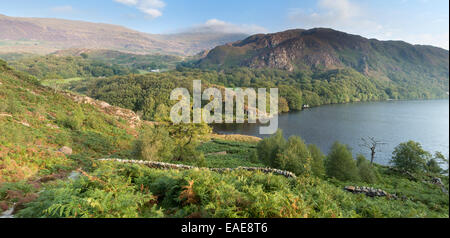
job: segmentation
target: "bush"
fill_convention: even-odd
[[[193,142],[191,143],[186,145],[178,148],[180,149],[175,152],[177,153],[176,157],[178,161],[182,161],[184,163],[192,164],[199,167],[204,167],[206,166],[206,162],[205,157],[203,153],[197,150],[198,146],[199,146],[198,142]]]
[[[6,101],[6,103],[1,103],[4,105],[0,106],[3,110],[1,111],[4,111],[13,115],[22,113],[24,111],[22,106],[20,102],[13,97],[11,97],[7,96],[9,97]],[[3,99],[2,100],[3,102]]]
[[[315,176],[322,177],[326,176],[325,175],[325,170],[324,161],[326,157],[320,150],[316,145],[311,144],[311,145],[308,146],[308,148],[312,158],[311,168],[312,172]]]
[[[351,150],[349,149],[347,145],[340,144],[339,142],[335,142],[331,149],[326,161],[326,172],[329,177],[335,178],[342,181],[354,181],[359,179],[357,166],[352,156]]]
[[[362,181],[368,183],[372,184],[376,183],[377,179],[377,177],[376,173],[374,169],[371,165],[369,161],[362,155],[358,155],[357,158],[357,165],[359,173],[359,175]]]
[[[61,125],[67,128],[74,130],[80,130],[82,127],[84,122],[85,116],[81,106],[77,105],[73,112],[71,116],[64,115],[60,115],[58,120]]]

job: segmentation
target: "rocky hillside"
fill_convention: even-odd
[[[247,36],[240,34],[206,33],[198,34],[189,34],[185,33],[181,34],[163,35],[148,34],[129,29],[121,26],[106,24],[58,19],[32,18],[23,18],[11,17],[0,15],[0,52],[23,52],[45,54],[53,52],[57,50],[73,48],[108,49],[139,53],[156,53],[186,55],[193,55],[203,50],[210,49],[218,45],[242,39]]]
[[[398,80],[406,80],[411,77],[438,80],[448,85],[449,67],[449,51],[440,48],[429,46],[413,45],[399,41],[381,41],[374,39],[367,39],[363,37],[329,29],[318,28],[309,30],[296,29],[278,33],[253,35],[243,40],[217,47],[209,52],[207,56],[199,62],[200,66],[206,68],[224,68],[235,67],[268,68],[280,69],[289,71],[302,70],[329,70],[349,67],[355,69],[367,76],[371,76],[383,79]]]

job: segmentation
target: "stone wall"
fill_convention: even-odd
[[[384,190],[372,188],[370,187],[362,187],[352,186],[348,186],[344,188],[344,190],[355,194],[365,194],[366,196],[373,197],[386,197],[390,199],[398,199],[398,196],[395,194],[390,194],[384,191]]]
[[[269,168],[248,167],[228,168],[200,168],[198,167],[179,164],[174,164],[159,162],[147,161],[133,160],[111,159],[101,159],[98,161],[106,161],[124,163],[144,165],[150,167],[150,168],[163,169],[189,170],[196,169],[204,169],[219,173],[235,171],[236,170],[257,171],[269,174],[270,173],[283,176],[287,178],[296,178],[296,175],[294,173],[287,171]]]

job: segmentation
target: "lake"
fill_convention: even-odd
[[[322,106],[302,111],[283,114],[279,116],[279,128],[283,130],[285,137],[295,135],[299,136],[309,144],[315,144],[320,147],[323,152],[327,154],[332,144],[336,141],[347,144],[352,148],[355,155],[360,153],[370,159],[370,151],[360,146],[362,137],[373,137],[387,144],[380,146],[374,162],[387,165],[392,156],[392,152],[397,145],[408,140],[413,140],[421,143],[424,149],[431,152],[440,151],[448,158],[449,154],[449,100],[428,100],[426,101],[394,101],[358,103]],[[255,136],[264,138],[268,136],[259,134],[259,124],[221,124],[214,127],[215,132],[223,134],[239,134]]]

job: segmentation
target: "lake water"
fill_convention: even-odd
[[[279,128],[283,130],[286,137],[297,135],[301,137],[309,144],[315,144],[320,147],[323,152],[327,154],[332,144],[336,141],[347,144],[352,148],[355,155],[360,153],[370,159],[370,151],[360,146],[362,137],[373,137],[388,144],[380,147],[374,162],[387,165],[392,156],[392,152],[397,145],[408,140],[413,140],[421,143],[424,149],[431,152],[440,151],[448,158],[449,154],[449,100],[429,100],[427,101],[397,101],[358,103],[335,105],[328,105],[297,112],[279,115]],[[241,134],[255,136],[264,138],[268,136],[259,134],[259,124],[222,124],[214,126],[215,132],[223,134]]]

